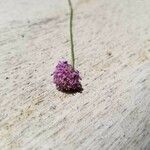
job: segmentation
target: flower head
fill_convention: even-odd
[[[56,67],[56,68],[53,74],[53,82],[55,83],[58,90],[66,92],[78,92],[82,90],[82,86],[80,82],[81,78],[79,74],[79,71],[74,69],[72,66],[73,65],[68,64],[68,62],[66,61],[60,61]]]

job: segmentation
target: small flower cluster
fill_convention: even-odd
[[[80,82],[81,78],[79,74],[79,71],[78,70],[74,70],[74,68],[72,67],[73,66],[67,63],[69,62],[65,61],[60,61],[56,67],[56,68],[53,74],[53,81],[56,85],[57,89],[64,92],[78,92],[82,90],[82,86]]]

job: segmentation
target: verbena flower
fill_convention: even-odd
[[[70,35],[71,49],[71,53],[72,65],[68,64],[68,62],[66,61],[60,61],[56,67],[56,68],[53,74],[53,81],[56,85],[57,89],[64,92],[81,92],[82,90],[82,86],[80,82],[81,78],[78,70],[75,70],[75,56],[74,51],[73,34],[73,29],[72,31],[73,25],[73,10],[71,0],[68,0],[70,11]]]
[[[72,66],[73,65],[68,64],[68,62],[66,61],[60,61],[56,67],[56,68],[53,74],[53,82],[55,83],[58,90],[66,92],[78,92],[82,90],[82,86],[80,82],[81,78],[79,74],[79,71],[78,70],[74,70]]]

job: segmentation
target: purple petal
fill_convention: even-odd
[[[81,78],[79,74],[79,71],[78,70],[74,70],[72,66],[66,61],[59,61],[58,65],[57,65],[55,70],[53,74],[53,82],[55,83],[58,90],[63,91],[69,92],[72,91],[80,91],[82,90],[82,86],[80,82]]]

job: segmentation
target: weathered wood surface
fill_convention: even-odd
[[[56,64],[60,58],[70,58],[69,31],[68,33],[69,25],[68,6],[66,0],[0,0],[0,150],[86,150],[150,150],[150,0],[144,0],[79,0],[73,1],[75,12],[74,25],[76,56],[76,64],[77,68],[82,74],[84,90],[82,94],[67,95],[57,91],[52,83],[51,73],[52,73]]]

